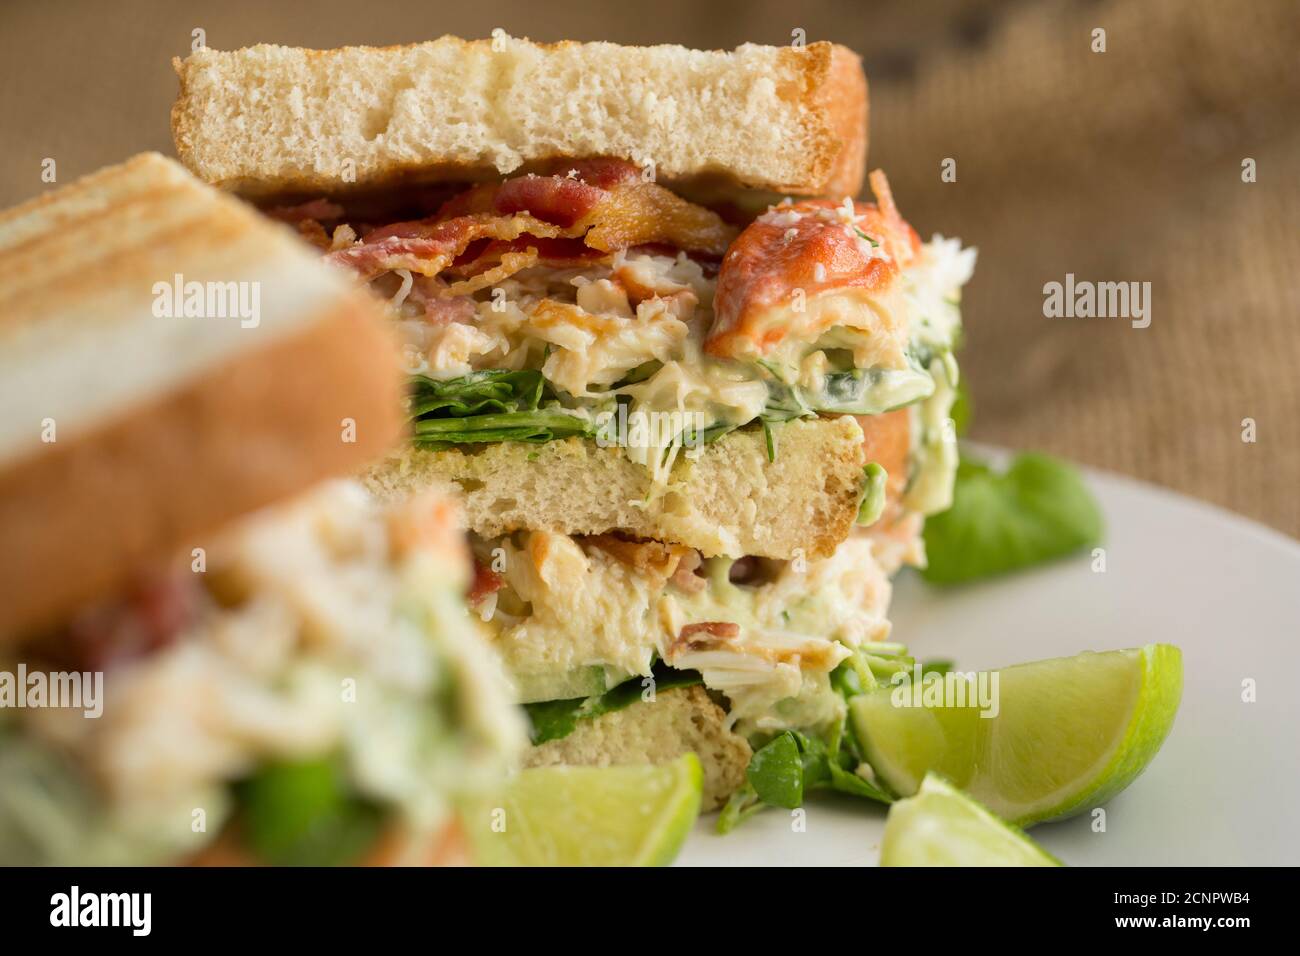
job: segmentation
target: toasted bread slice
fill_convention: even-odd
[[[328,475],[355,471],[398,439],[403,428],[398,353],[378,307],[301,245],[289,230],[198,181],[172,160],[145,153],[0,215],[0,529],[0,638],[54,624],[85,602],[108,594],[142,563],[205,546],[208,534],[239,515],[295,493]],[[172,293],[189,282],[204,283],[200,315],[185,316],[184,297]]]
[[[661,692],[653,702],[639,702],[625,709],[580,722],[570,735],[536,746],[526,753],[522,764],[527,767],[562,765],[599,766],[670,762],[688,751],[698,754],[704,773],[702,810],[713,810],[724,804],[729,795],[745,783],[745,771],[753,752],[745,739],[727,729],[724,712],[700,686]]]
[[[730,185],[796,195],[851,196],[861,189],[866,153],[867,88],[859,57],[844,47],[821,41],[801,48],[744,45],[731,52],[690,50],[679,46],[631,47],[605,43],[536,44],[524,39],[465,40],[448,36],[429,42],[386,48],[353,47],[324,51],[261,45],[228,53],[203,49],[175,64],[181,88],[171,116],[178,156],[200,179],[247,194],[332,194],[398,183],[484,179],[561,159],[611,156],[653,166],[659,181],[711,189]]]
[[[794,421],[772,426],[777,455],[770,462],[762,428],[738,430],[703,448],[697,460],[677,459],[666,490],[653,488],[649,469],[628,459],[621,449],[599,447],[594,441],[572,438],[543,444],[499,443],[468,451],[407,448],[371,468],[363,480],[381,498],[398,498],[428,487],[452,487],[464,503],[470,529],[487,539],[524,528],[570,534],[597,534],[613,530],[699,549],[706,555],[825,558],[848,536],[856,519],[866,461],[861,427],[850,417]]]

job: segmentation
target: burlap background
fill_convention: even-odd
[[[924,235],[941,230],[980,247],[980,265],[966,298],[968,344],[963,359],[976,399],[974,437],[1018,447],[1042,448],[1204,497],[1300,537],[1300,69],[1300,5],[1293,0],[1128,0],[1086,3],[1062,0],[814,3],[681,1],[432,3],[427,0],[203,3],[5,0],[0,12],[0,205],[42,192],[40,160],[56,157],[60,182],[144,148],[170,150],[166,113],[176,87],[167,61],[189,49],[191,29],[203,27],[209,46],[228,48],[264,41],[320,46],[398,43],[450,33],[483,37],[498,25],[515,35],[728,47],[744,41],[788,43],[793,29],[848,44],[865,55],[872,84],[872,164],[886,168],[902,209]],[[1152,326],[1135,330],[1124,320],[1044,319],[1042,286],[1070,272],[1082,280],[1152,282]],[[1257,162],[1258,182],[1242,183],[1241,162],[1248,156]],[[1107,52],[1091,52],[1091,30],[1106,29]],[[957,160],[957,182],[941,182],[940,163]],[[1257,443],[1241,441],[1244,418],[1257,422]]]

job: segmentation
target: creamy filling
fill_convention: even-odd
[[[118,863],[168,862],[200,849],[218,835],[236,807],[231,787],[265,765],[330,755],[336,757],[349,786],[359,797],[387,810],[392,822],[411,835],[437,833],[448,821],[456,800],[490,781],[519,742],[520,730],[506,684],[484,649],[460,597],[465,564],[450,531],[430,525],[426,500],[387,515],[354,483],[337,482],[290,505],[251,518],[211,549],[189,620],[159,650],[106,668],[103,716],[92,720],[73,710],[25,710],[16,725],[0,729],[0,855],[11,861],[21,853],[35,862]],[[202,810],[202,829],[191,826]]]
[[[465,297],[436,298],[445,291],[440,281],[403,272],[384,275],[375,282],[396,306],[411,371],[449,385],[481,372],[538,370],[549,388],[544,406],[574,421],[573,432],[610,440],[664,481],[677,454],[756,420],[776,421],[819,414],[877,414],[908,405],[924,406],[928,422],[946,416],[957,368],[951,356],[960,330],[959,294],[973,267],[974,252],[937,236],[902,273],[901,288],[889,292],[890,303],[854,307],[860,311],[886,307],[905,316],[908,333],[903,351],[880,353],[885,337],[850,315],[812,342],[792,340],[759,361],[719,360],[702,349],[713,319],[714,280],[690,257],[618,252],[608,263],[568,269],[531,267]],[[941,474],[952,469],[941,440],[931,427],[916,445],[927,487],[915,497],[922,504],[942,500]],[[923,459],[940,459],[927,470]]]
[[[959,241],[936,236],[925,247],[919,262],[904,274],[904,290],[916,319],[913,335],[913,350],[924,362],[935,389],[925,400],[912,407],[911,473],[903,502],[905,508],[923,515],[935,514],[950,507],[958,459],[956,432],[950,417],[960,373],[954,355],[960,334],[960,291],[973,274],[976,254],[974,249],[962,249]]]
[[[885,616],[892,587],[876,550],[889,548],[872,535],[856,536],[843,543],[831,557],[816,561],[701,559],[694,550],[655,542],[636,542],[605,535],[585,539],[538,531],[473,542],[481,573],[494,575],[494,590],[475,605],[491,631],[493,640],[525,703],[598,694],[633,676],[649,676],[656,659],[676,669],[700,672],[705,686],[727,697],[730,723],[741,733],[828,726],[843,715],[843,699],[829,687],[829,674],[855,649],[888,640],[890,624]]]

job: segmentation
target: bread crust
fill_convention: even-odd
[[[395,345],[367,300],[350,294],[312,321],[259,349],[246,350],[169,391],[145,400],[129,411],[9,463],[0,473],[0,640],[56,625],[86,602],[107,596],[143,566],[208,545],[208,536],[236,517],[293,494],[326,477],[351,472],[392,445],[402,434],[401,386]],[[344,418],[356,421],[355,442],[343,441]]]
[[[458,57],[468,65],[492,49],[492,41],[443,37],[437,40],[399,46],[304,50],[265,45],[236,51],[202,51],[172,62],[181,86],[170,116],[177,156],[194,173],[209,183],[255,198],[288,195],[338,195],[416,184],[477,181],[592,155],[612,155],[640,163],[647,157],[625,150],[574,151],[501,132],[492,117],[476,117],[487,137],[515,158],[508,161],[466,160],[427,149],[414,160],[390,144],[412,130],[403,126],[424,118],[399,115],[395,98],[411,91],[406,80],[395,79],[388,115],[372,120],[384,136],[348,141],[306,133],[300,104],[287,95],[262,96],[255,105],[262,118],[273,115],[296,134],[269,159],[257,160],[244,124],[231,123],[229,114],[241,110],[240,58],[300,56],[307,71],[324,74],[330,64],[346,57],[379,56],[396,76],[405,56],[431,51]],[[719,150],[705,130],[686,133],[694,139],[689,162],[669,148],[654,158],[660,182],[689,191],[696,182],[708,182],[712,194],[720,178],[736,190],[758,189],[783,194],[840,198],[856,195],[862,188],[867,144],[867,83],[858,56],[846,48],[823,40],[803,47],[759,48],[773,55],[772,65],[799,79],[778,92],[775,100],[791,111],[806,145],[797,161],[778,162],[771,158],[782,144],[774,137],[771,149]],[[572,42],[534,44],[525,39],[510,39],[540,58],[613,46]],[[309,124],[316,129],[345,127],[346,107],[330,104],[332,122]],[[739,120],[746,105],[738,95],[733,102],[710,103],[725,118],[729,108]],[[633,48],[645,57],[685,53],[679,46]],[[355,175],[345,181],[334,172],[344,158],[355,162]],[[368,59],[367,85],[387,83]],[[445,105],[431,98],[423,108],[436,116]],[[502,99],[513,96],[508,85]]]
[[[857,197],[863,189],[869,138],[869,95],[868,82],[859,56],[850,49],[837,44],[833,48],[827,81],[820,88],[821,108],[840,147],[835,155],[830,173],[821,194],[836,200],[846,197]]]

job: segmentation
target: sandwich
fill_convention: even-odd
[[[949,504],[957,453],[949,415],[957,383],[960,292],[975,258],[954,239],[923,241],[898,211],[883,172],[872,172],[865,201],[867,86],[858,57],[834,44],[712,52],[585,43],[542,45],[498,35],[491,41],[440,40],[393,48],[201,50],[175,64],[181,83],[171,122],[179,158],[200,178],[249,199],[382,299],[403,339],[411,441],[364,476],[376,498],[393,503],[432,488],[450,490],[464,507],[476,569],[469,596],[533,721],[528,765],[663,762],[691,750],[704,762],[706,806],[755,799],[745,780],[752,754],[787,732],[834,752],[835,768],[870,789],[869,773],[844,735],[845,697],[904,664],[887,616],[892,572],[923,561],[921,521]]]
[[[0,625],[0,864],[340,863],[456,862],[466,855],[459,808],[503,769],[522,736],[503,676],[473,628],[462,601],[471,569],[453,503],[429,493],[388,508],[350,477],[403,433],[399,353],[382,310],[284,231],[241,202],[203,185],[172,160],[146,153],[0,215]]]

